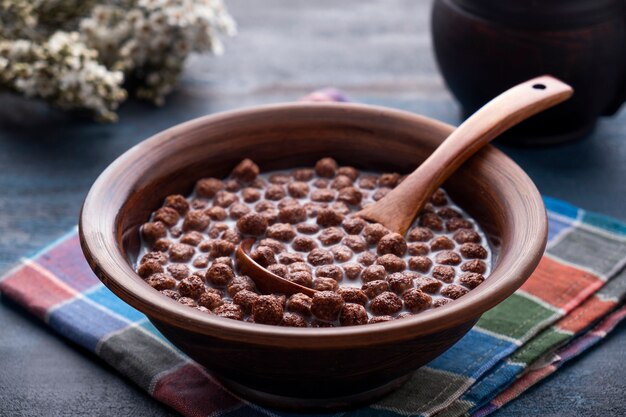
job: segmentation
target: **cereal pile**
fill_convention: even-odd
[[[443,305],[462,296],[483,282],[489,272],[491,255],[484,235],[475,222],[451,202],[443,190],[437,190],[405,236],[390,231],[380,224],[367,222],[353,215],[361,208],[382,198],[403,179],[398,173],[361,173],[353,167],[339,166],[332,158],[322,158],[314,167],[260,174],[259,167],[249,159],[243,160],[226,179],[207,178],[199,180],[191,197],[172,194],[141,228],[143,245],[136,271],[149,285],[172,299],[207,313],[229,318],[265,324],[301,327],[326,327],[356,325],[393,320]],[[257,239],[250,256],[258,263],[281,277],[319,291],[313,298],[305,295],[260,294],[249,277],[237,274],[235,251],[241,239],[252,236]]]

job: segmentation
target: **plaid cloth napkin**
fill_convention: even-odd
[[[428,416],[487,415],[518,396],[528,388],[555,371],[565,362],[597,343],[625,317],[626,273],[626,225],[601,215],[590,213],[558,200],[545,198],[549,221],[548,248],[538,268],[522,288],[498,306],[486,313],[469,333],[448,351],[415,373],[403,387],[380,401],[367,407],[334,415],[357,416],[392,416],[405,415]],[[94,276],[82,254],[76,229],[33,256],[23,260],[0,280],[0,293],[16,302],[68,339],[96,354],[155,398],[187,416],[218,416],[293,415],[256,406],[228,392],[201,367],[168,343],[144,316],[117,298]],[[316,100],[341,100],[342,96],[333,89],[316,93]]]

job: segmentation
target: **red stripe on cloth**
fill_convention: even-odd
[[[568,265],[562,264],[550,257],[544,256],[541,260],[538,267],[527,282],[520,289],[540,299],[545,301],[551,305],[562,309],[567,312],[578,305],[582,301],[605,283],[597,277],[590,273]]]
[[[44,320],[49,309],[60,303],[70,299],[74,297],[74,293],[53,279],[51,275],[43,270],[28,264],[24,264],[6,277],[0,283],[0,291],[9,298],[21,305],[37,317]]]
[[[495,405],[499,408],[516,398],[530,387],[550,374],[554,372],[557,368],[553,365],[550,365],[528,372],[516,381],[504,391],[492,400],[491,403]]]
[[[78,234],[75,235],[61,242],[34,259],[33,261],[50,271],[60,280],[64,282],[77,291],[82,292],[101,283],[91,269],[85,258],[81,248]]]
[[[557,327],[563,330],[572,332],[573,333],[578,333],[595,321],[609,312],[616,306],[617,302],[609,300],[603,300],[596,296],[593,296],[587,300],[573,311],[572,314],[566,316],[557,323]]]
[[[202,416],[207,416],[219,411],[223,412],[241,405],[241,401],[226,391],[212,380],[207,373],[196,364],[190,363],[179,368],[163,376],[158,380],[152,393],[153,397],[175,409],[187,417]]]

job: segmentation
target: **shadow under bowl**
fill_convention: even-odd
[[[490,145],[471,158],[443,185],[453,199],[480,223],[495,253],[491,275],[484,283],[456,301],[405,319],[362,326],[331,328],[290,328],[255,324],[225,319],[181,305],[148,286],[132,269],[139,249],[139,228],[169,193],[189,194],[198,179],[210,176],[223,177],[243,158],[252,158],[264,171],[301,166],[312,166],[320,157],[331,156],[343,164],[369,170],[409,172],[426,159],[454,127],[422,116],[391,109],[354,104],[322,103],[296,103],[258,107],[199,118],[162,132],[138,144],[113,162],[99,177],[88,194],[80,216],[80,242],[90,266],[105,285],[128,304],[145,314],[168,340],[200,364],[232,390],[246,398],[269,406],[303,409],[333,409],[371,402],[402,384],[412,372],[442,354],[469,331],[483,313],[508,297],[525,282],[537,265],[546,245],[547,222],[542,199],[531,180],[514,162]]]

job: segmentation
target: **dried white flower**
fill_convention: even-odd
[[[223,49],[219,35],[233,35],[236,31],[235,23],[220,0],[0,0],[0,90],[9,90],[26,96],[44,99],[62,108],[90,110],[99,120],[116,121],[115,110],[128,94],[123,87],[124,80],[131,80],[137,96],[162,105],[167,94],[173,90],[187,57],[192,52],[221,54]]]

